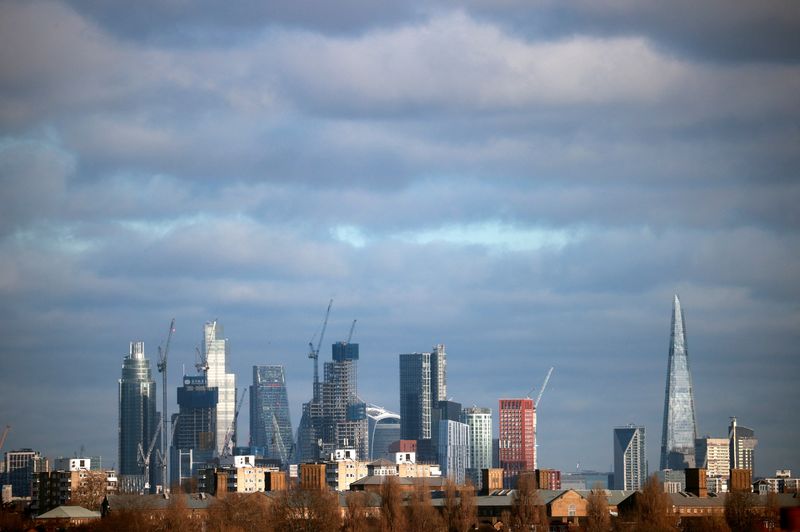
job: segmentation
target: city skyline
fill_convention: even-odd
[[[524,397],[556,367],[537,414],[538,464],[563,471],[612,468],[609,428],[633,423],[647,427],[650,469],[659,463],[670,303],[677,292],[687,313],[698,436],[725,437],[731,415],[757,435],[756,474],[800,466],[800,414],[788,407],[800,399],[794,376],[800,374],[800,222],[799,218],[800,14],[794,5],[771,0],[669,5],[603,0],[592,2],[346,3],[334,9],[326,3],[276,4],[272,10],[249,2],[219,10],[207,3],[110,3],[67,0],[11,0],[0,3],[0,49],[10,51],[0,67],[0,179],[4,202],[0,215],[0,426],[12,425],[3,450],[31,447],[50,457],[74,455],[82,446],[109,467],[117,462],[117,382],[130,340],[144,340],[153,371],[172,318],[177,321],[169,352],[168,414],[177,413],[176,392],[184,373],[194,375],[195,349],[203,350],[203,323],[217,319],[225,325],[228,370],[240,387],[225,416],[249,382],[253,365],[284,365],[290,414],[296,428],[312,389],[308,342],[317,342],[326,302],[335,299],[326,339],[343,340],[357,318],[353,341],[359,343],[358,393],[362,400],[399,412],[397,355],[447,344],[447,396],[463,405],[496,408],[501,397]],[[248,400],[238,421],[240,444],[248,438]],[[676,8],[693,16],[673,17]]]

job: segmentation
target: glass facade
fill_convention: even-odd
[[[625,427],[614,428],[613,437],[614,459],[614,489],[625,490],[638,490],[642,489],[646,481],[648,474],[646,458],[646,451],[645,428],[641,426],[629,425]]]
[[[266,451],[266,458],[279,459],[284,466],[288,464],[293,454],[294,445],[285,379],[284,367],[279,365],[265,365],[261,366],[253,366],[253,383],[250,389],[250,425],[251,445],[257,447],[264,447]]]
[[[467,476],[478,489],[482,488],[482,482],[481,469],[492,468],[492,439],[493,435],[492,418],[492,412],[490,408],[472,407],[462,409],[462,422],[468,425],[470,429],[470,469]]]
[[[683,469],[687,467],[694,467],[694,444],[697,437],[696,420],[691,376],[689,367],[688,352],[683,313],[679,298],[675,294],[673,302],[673,307],[667,377],[666,384],[660,466],[660,469]]]
[[[215,449],[218,454],[222,454],[226,436],[233,426],[236,402],[235,374],[227,372],[228,341],[224,337],[222,325],[215,320],[204,324],[204,341],[203,348],[208,368],[206,373],[207,385],[218,389],[218,402],[216,406],[215,441]],[[229,445],[233,445],[235,438],[235,428]]]
[[[142,475],[144,470],[138,463],[138,448],[140,444],[146,452],[154,435],[159,421],[156,409],[156,384],[151,374],[150,364],[144,353],[144,341],[130,342],[130,352],[123,360],[122,375],[118,382],[119,428],[118,455],[118,474],[123,475]],[[150,481],[151,486],[162,483],[156,478],[161,469],[153,466],[155,459],[151,456]]]

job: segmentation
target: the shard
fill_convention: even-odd
[[[692,382],[689,365],[684,319],[679,298],[674,295],[670,343],[665,396],[660,469],[683,469],[687,467],[694,467],[694,444],[697,434]]]

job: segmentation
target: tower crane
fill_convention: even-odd
[[[554,367],[550,367],[547,373],[541,388],[533,404],[534,406],[535,412],[538,412],[538,406],[549,381],[553,371],[554,371]],[[534,425],[534,468],[538,467],[537,466],[538,458],[538,437],[537,435],[538,419]],[[534,389],[532,389],[527,396],[529,398]]]
[[[331,308],[333,301],[332,297],[329,302],[316,348],[313,346],[313,337],[309,344],[310,351],[307,357],[314,360],[314,369],[313,380],[314,384],[313,395],[315,402],[319,401],[319,381],[318,364],[319,352],[325,333]]]
[[[167,450],[168,446],[167,411],[167,364],[168,354],[172,336],[175,330],[175,319],[172,317],[167,338],[163,352],[160,345],[158,348],[159,358],[157,365],[158,372],[162,374],[162,418],[161,422],[162,426],[161,457],[160,463],[161,469],[161,480],[164,486],[167,486],[168,461],[168,455]]]
[[[346,343],[349,344],[351,341],[356,323],[358,319],[354,319],[349,332]]]
[[[288,459],[287,452],[276,416],[274,412],[272,413],[273,435],[273,443],[277,446],[282,465],[282,467],[288,467]]]
[[[6,425],[3,431],[2,436],[0,436],[0,452],[2,449],[4,444],[11,427],[10,425]]]
[[[553,371],[555,367],[550,367],[544,381],[542,386],[536,399],[534,402],[534,407],[537,408],[540,401],[549,381]]]
[[[153,450],[157,439],[162,429],[162,420],[159,420],[156,430],[150,443],[146,455],[143,450],[142,442],[138,442],[138,462],[141,467],[144,467],[144,475],[145,481],[144,488],[149,491],[150,487],[149,479],[150,467],[150,462]]]
[[[234,418],[231,425],[226,434],[221,455],[221,457],[226,457],[231,455],[231,441],[235,432],[237,419],[244,399],[248,389],[249,388],[245,387],[239,400],[234,413]]]

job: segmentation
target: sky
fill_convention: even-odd
[[[360,343],[359,392],[363,400],[395,410],[399,407],[398,354],[448,346],[448,395],[464,404],[497,408],[499,398],[537,393],[550,366],[555,368],[538,413],[539,465],[564,470],[612,468],[612,427],[633,423],[645,425],[650,470],[658,468],[672,296],[681,295],[700,435],[725,437],[730,415],[757,432],[756,474],[770,475],[778,468],[800,469],[800,214],[800,3],[772,0],[646,1],[638,0],[395,2],[381,0],[234,2],[144,0],[139,2],[5,0],[0,8],[0,426],[12,425],[4,450],[30,446],[49,456],[102,455],[105,467],[117,462],[117,381],[130,341],[143,340],[153,368],[173,317],[177,323],[168,359],[170,410],[183,372],[192,373],[204,322],[217,318],[223,326],[238,387],[251,383],[254,364],[284,364],[294,429],[312,389],[308,342],[319,331],[329,298],[335,299],[320,360],[330,360],[330,342],[345,339],[353,319],[358,320],[352,341]],[[240,442],[248,437],[247,401],[239,418]]]

